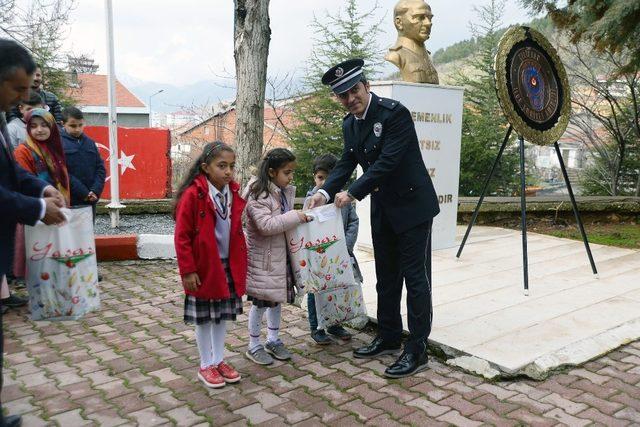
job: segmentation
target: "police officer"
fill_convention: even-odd
[[[408,324],[410,335],[399,358],[385,372],[386,377],[397,378],[411,375],[427,368],[427,339],[431,330],[432,312],[431,287],[431,231],[433,218],[439,211],[436,193],[423,161],[416,132],[409,110],[397,101],[379,97],[372,92],[362,70],[364,60],[352,59],[334,66],[323,75],[322,82],[329,86],[345,109],[349,111],[343,122],[344,147],[342,157],[327,179],[323,187],[312,197],[311,206],[319,206],[333,199],[338,208],[371,194],[371,222],[377,281],[378,306],[377,310],[378,334],[370,344],[354,350],[354,358],[372,358],[386,354],[399,354],[401,347],[402,321],[400,308],[403,280],[407,288]],[[347,182],[358,164],[365,172],[348,187],[348,191],[340,191]]]

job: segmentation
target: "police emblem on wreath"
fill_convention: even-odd
[[[568,79],[563,65],[555,49],[541,33],[528,27],[512,27],[504,34],[499,43],[495,61],[495,73],[496,89],[503,112],[516,132],[530,142],[540,145],[549,145],[558,141],[566,129],[569,119],[571,103]]]
[[[376,137],[380,137],[382,132],[382,125],[380,122],[376,122],[373,127],[373,131]]]
[[[342,77],[344,73],[344,72],[343,68],[339,67],[335,70],[335,76],[338,77]]]

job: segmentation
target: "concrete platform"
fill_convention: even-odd
[[[591,244],[591,248],[599,273],[599,278],[592,274],[582,242],[528,233],[530,296],[524,296],[523,289],[521,239],[520,232],[498,228],[475,226],[459,261],[454,257],[458,247],[433,252],[433,276],[434,322],[430,340],[447,354],[449,363],[488,377],[525,375],[540,380],[554,370],[567,365],[577,365],[599,356],[640,337],[640,251]],[[372,255],[359,252],[359,260],[365,279],[364,293],[369,315],[375,318],[376,312],[375,272]],[[458,227],[458,243],[464,233],[465,227]],[[406,329],[406,307],[403,303],[402,312]]]

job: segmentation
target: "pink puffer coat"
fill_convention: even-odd
[[[261,195],[258,199],[249,194],[248,190],[253,180],[252,179],[243,192],[243,198],[247,199],[245,229],[248,253],[247,295],[264,300],[275,302],[287,302],[286,273],[287,245],[284,231],[292,229],[301,223],[297,212],[291,210],[281,215],[280,193],[283,191],[290,207],[293,208],[295,191],[295,187],[289,186],[282,190],[274,184],[270,184],[270,192],[268,196]]]

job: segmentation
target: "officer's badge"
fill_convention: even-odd
[[[382,132],[382,125],[380,122],[376,122],[373,127],[373,131],[376,137],[380,137]]]
[[[344,73],[344,72],[343,68],[339,67],[335,70],[335,76],[338,78],[342,77]]]

